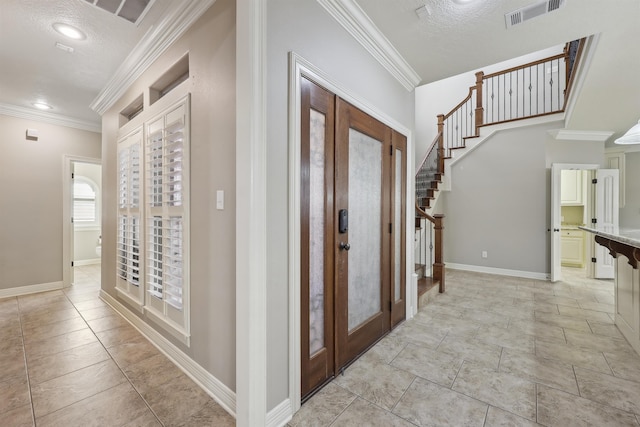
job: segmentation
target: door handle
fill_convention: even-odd
[[[339,246],[341,250],[344,250],[349,251],[350,249],[350,243],[340,242]]]

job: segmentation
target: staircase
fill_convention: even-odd
[[[451,162],[483,141],[480,130],[487,127],[521,120],[563,113],[575,75],[574,70],[580,60],[586,39],[582,39],[567,43],[562,53],[526,64],[486,75],[481,71],[476,73],[476,83],[469,88],[468,95],[447,114],[438,115],[437,135],[429,147],[415,177],[416,200],[416,270],[418,274],[419,302],[429,299],[424,295],[437,284],[440,292],[445,292],[445,271],[442,259],[442,235],[444,215],[431,215],[439,195],[443,190],[451,188],[450,175],[445,177],[445,172],[450,171]]]

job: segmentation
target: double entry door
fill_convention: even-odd
[[[303,399],[322,385],[405,318],[405,251],[406,137],[304,77],[301,83],[301,362],[301,384]]]

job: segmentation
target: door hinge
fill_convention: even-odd
[[[593,184],[597,184],[598,180],[596,179],[592,179],[591,183]]]
[[[594,257],[592,257],[591,260],[592,263],[596,263],[597,261],[598,260]]]
[[[75,175],[72,171],[71,176],[71,178],[74,179],[75,177]]]
[[[390,149],[390,155],[393,155],[393,147],[391,144]]]
[[[392,301],[389,301],[389,311],[392,311]]]
[[[392,234],[392,223],[389,223],[389,234]]]
[[[597,218],[592,218],[591,221],[592,224],[596,224],[597,222]]]
[[[71,267],[74,267],[74,261],[71,261]]]
[[[73,225],[74,221],[74,219],[72,216],[71,218],[71,222]]]

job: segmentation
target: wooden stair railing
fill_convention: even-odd
[[[431,276],[433,283],[437,283],[439,287],[439,293],[443,293],[445,290],[445,265],[443,261],[443,245],[444,215],[436,214],[432,216],[427,213],[416,204],[416,219],[419,220],[424,219],[433,224],[434,235],[433,238],[433,246],[434,250],[433,257],[433,262],[431,270]],[[427,258],[425,253],[425,261],[431,263],[431,254]],[[426,269],[426,265],[418,267]]]

